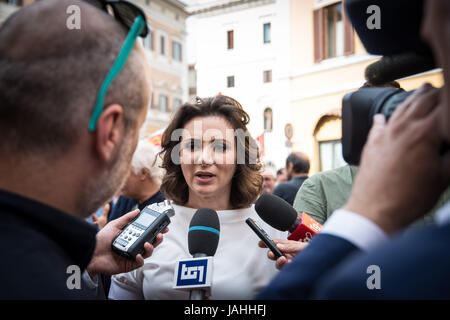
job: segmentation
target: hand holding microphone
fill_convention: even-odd
[[[174,284],[173,288],[183,290],[190,289],[190,300],[205,300],[208,291],[212,284],[212,271],[213,263],[212,258],[217,250],[220,232],[220,225],[217,212],[211,209],[206,208],[202,208],[197,210],[190,222],[188,234],[188,247],[193,259],[186,259],[178,261],[175,269],[174,278]]]
[[[298,215],[296,210],[287,202],[280,197],[270,194],[262,194],[255,203],[255,209],[260,218],[275,229],[282,231],[290,231],[289,240],[308,242],[316,234],[321,231],[322,225],[304,212]]]
[[[304,212],[298,215],[296,210],[287,202],[277,196],[269,194],[264,194],[255,202],[255,209],[260,218],[272,227],[281,231],[289,231],[288,240],[277,239],[273,239],[278,249],[285,255],[278,258],[271,252],[267,253],[270,260],[275,260],[277,269],[283,268],[286,264],[290,262],[294,256],[304,249],[313,236],[320,231],[322,226],[311,217]],[[261,241],[258,245],[263,248],[266,247]]]

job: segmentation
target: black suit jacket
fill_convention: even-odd
[[[118,218],[131,211],[133,207],[135,207],[138,203],[138,201],[134,199],[128,198],[124,196],[120,196],[117,202],[114,206],[110,214],[109,213],[108,222]],[[164,195],[159,191],[153,195],[138,206],[141,211],[147,206],[154,203],[158,203],[164,201],[165,199]]]
[[[257,297],[259,299],[450,299],[450,278],[449,274],[450,266],[450,223],[442,226],[430,226],[414,229],[396,237],[367,252],[361,251],[349,242],[339,237],[327,234],[320,234],[314,237],[308,247],[294,258],[292,262],[283,269]],[[367,282],[374,273],[367,268],[374,265],[379,267],[380,281],[380,289],[369,289]]]

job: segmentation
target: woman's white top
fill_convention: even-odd
[[[211,299],[252,299],[276,274],[275,262],[267,258],[268,249],[258,248],[259,239],[245,222],[248,217],[252,218],[273,238],[286,239],[288,233],[279,231],[271,227],[260,219],[252,204],[250,208],[235,210],[217,211],[220,223],[220,236],[217,250],[213,258],[213,274],[211,292]],[[164,240],[154,251],[151,257],[146,259],[142,267],[131,272],[112,276],[109,299],[189,299],[189,291],[184,291],[173,289],[175,266],[178,260],[191,258],[188,248],[188,231],[191,218],[197,210],[173,204],[175,214],[171,219],[168,233],[164,234]]]

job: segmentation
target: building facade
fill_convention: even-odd
[[[182,104],[188,100],[188,66],[186,58],[186,19],[188,15],[185,9],[185,4],[177,0],[133,0],[134,3],[143,9],[147,17],[147,21],[150,31],[148,37],[143,42],[150,66],[151,88],[151,99],[146,121],[141,129],[141,137],[144,138],[166,127],[170,120],[171,116]]]
[[[361,42],[346,18],[342,0],[290,0],[291,6],[290,14],[291,56],[291,90],[290,94],[291,100],[290,117],[294,130],[292,141],[294,150],[306,152],[311,157],[311,173],[332,169],[345,164],[342,158],[341,141],[341,109],[342,99],[345,94],[356,90],[365,83],[364,72],[366,67],[380,58],[367,54]],[[413,90],[425,82],[429,82],[435,86],[442,86],[443,82],[441,70],[438,69],[398,80],[404,90]]]
[[[281,168],[291,148],[285,146],[284,125],[290,121],[289,76],[289,38],[289,1],[263,0],[236,0],[232,1],[201,1],[188,8],[192,16],[188,23],[189,37],[193,43],[189,43],[191,62],[194,66],[197,79],[196,96],[207,97],[223,94],[234,98],[241,103],[244,109],[250,115],[249,132],[259,142],[265,163]]]

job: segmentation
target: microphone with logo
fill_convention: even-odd
[[[275,229],[282,231],[290,231],[289,240],[308,242],[315,234],[320,232],[322,225],[315,220],[310,216],[304,212],[297,214],[297,212],[290,204],[280,197],[270,194],[264,194],[259,197],[255,203],[255,209],[260,218]]]
[[[210,290],[212,282],[213,263],[212,258],[216,252],[219,240],[220,230],[220,225],[218,216],[216,211],[206,208],[202,208],[197,210],[191,220],[188,233],[188,245],[189,251],[193,258],[178,261],[175,269],[174,280],[174,284],[173,288],[183,290],[190,289],[190,300],[204,300],[207,293]]]

